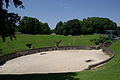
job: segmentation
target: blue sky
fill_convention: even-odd
[[[81,20],[88,17],[103,17],[108,18],[112,20],[118,24],[119,27],[120,25],[120,0],[22,0],[23,2],[24,7],[25,5],[25,9],[17,9],[13,7],[15,6],[11,6],[9,9],[10,12],[15,12],[19,14],[19,15],[23,17],[24,16],[34,17],[38,19],[43,22],[47,22],[50,26],[52,28],[54,28],[55,27],[57,22],[62,21],[64,22],[65,21],[72,19],[79,19]]]

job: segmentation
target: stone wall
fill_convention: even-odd
[[[101,47],[104,53],[108,54],[110,57],[110,58],[103,61],[102,62],[90,65],[89,66],[89,67],[84,70],[88,70],[97,66],[101,64],[103,64],[107,62],[112,59],[115,55],[113,51],[105,47]]]
[[[0,57],[0,65],[4,64],[5,62],[11,59],[12,59],[22,56],[36,53],[41,52],[47,51],[60,50],[68,50],[72,49],[70,50],[79,49],[93,49],[87,46],[60,46],[58,47],[51,47],[39,48],[31,49],[20,51],[15,52],[11,53],[1,56]]]

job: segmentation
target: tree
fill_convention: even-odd
[[[91,17],[88,18],[83,20],[84,24],[84,28],[85,26],[88,30],[88,32],[93,33],[105,33],[105,30],[109,30],[108,29],[112,30],[116,30],[117,26],[117,24],[111,20],[107,18]]]
[[[37,18],[28,17],[26,16],[24,17],[23,17],[20,24],[19,23],[19,28],[20,28],[22,33],[25,34],[50,34],[51,32],[51,30],[48,24],[49,23],[44,23],[40,22]]]
[[[80,35],[81,33],[81,25],[79,20],[77,19],[72,19],[74,20],[69,20],[67,23],[67,29],[69,30],[69,34],[74,35]]]
[[[63,32],[63,22],[61,21],[59,21],[56,26],[55,31],[56,34],[61,34],[62,36]]]
[[[48,34],[52,33],[50,28],[48,24],[49,23],[43,23],[43,34]]]
[[[88,17],[87,19],[84,19],[81,21],[77,19],[70,20],[68,21],[63,23],[62,21],[58,22],[56,26],[55,31],[56,34],[67,35],[75,35],[86,34],[90,34],[97,33],[104,34],[105,32],[105,30],[117,30],[117,24],[111,20],[107,18],[92,17]]]
[[[120,38],[120,26],[118,26],[117,29],[117,33]]]
[[[84,21],[80,21],[81,25],[81,33],[84,34],[90,34],[94,33],[93,30],[93,28],[90,22],[89,22],[85,19],[82,20]]]
[[[62,21],[58,22],[55,29],[56,34],[67,35],[80,35],[81,33],[81,24],[79,20],[77,19],[72,19],[74,20],[70,20],[68,21],[63,23]]]
[[[41,25],[42,26],[43,25],[41,21],[40,23],[39,20],[35,18],[24,16],[26,17],[23,17],[20,24],[19,25],[20,29],[21,27],[21,32],[24,34],[38,34],[43,32],[42,29]]]
[[[40,23],[38,19],[30,17],[24,16],[26,17],[23,17],[20,24],[19,25],[20,29],[21,27],[21,32],[25,34],[34,34],[38,33],[38,34],[42,32],[42,28],[39,26],[43,26],[42,25],[41,21]]]
[[[66,35],[70,35],[69,30],[69,26],[68,28],[67,22],[64,22],[63,27],[63,31],[62,29],[63,33],[61,34],[68,36]]]
[[[13,13],[9,13],[7,9],[9,9],[7,8],[11,6],[9,5],[11,1],[9,0],[0,0],[0,34],[3,40],[4,41],[5,41],[5,37],[8,36],[10,36],[11,40],[14,36],[15,39],[15,33],[14,35],[15,31],[15,28],[17,23],[19,22],[20,18],[18,15],[18,14]],[[16,7],[23,8],[25,7],[22,5],[22,1],[18,0],[12,0],[12,2],[13,2],[15,7],[18,8]]]

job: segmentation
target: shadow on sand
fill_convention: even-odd
[[[51,74],[33,74],[19,75],[0,75],[0,80],[81,80],[77,78],[74,78],[74,76],[78,75],[75,73],[53,73]]]

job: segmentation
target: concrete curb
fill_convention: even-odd
[[[87,66],[89,67],[84,70],[89,70],[97,66],[105,63],[112,59],[115,55],[113,51],[105,47],[100,48],[104,51],[102,52],[104,52],[109,55],[110,55],[110,58],[107,59],[99,63],[94,64]]]

